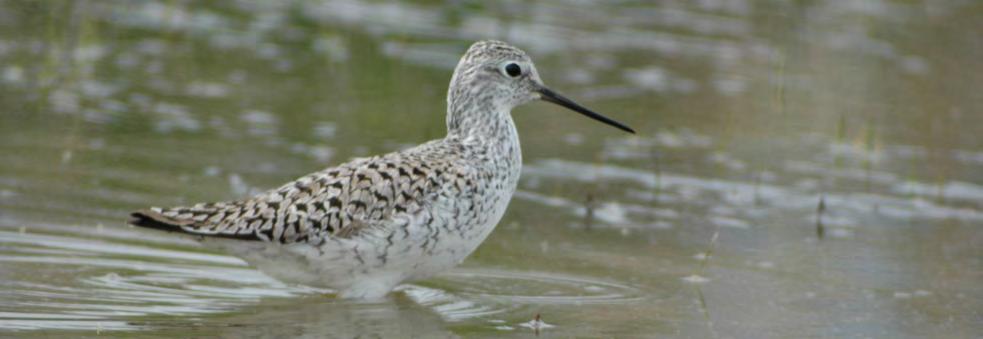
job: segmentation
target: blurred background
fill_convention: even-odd
[[[61,335],[302,336],[535,336],[527,322],[539,313],[551,327],[538,335],[565,337],[978,337],[983,335],[983,106],[983,2],[874,0],[524,1],[393,1],[319,0],[267,1],[0,1],[0,332],[20,337]],[[634,137],[548,104],[534,103],[513,111],[522,140],[525,164],[520,187],[497,231],[459,268],[431,280],[406,285],[384,302],[358,303],[335,300],[314,289],[277,283],[235,258],[201,248],[194,241],[125,226],[129,210],[239,198],[348,159],[396,150],[444,136],[445,92],[454,65],[473,40],[503,39],[529,52],[548,86],[639,131]]]

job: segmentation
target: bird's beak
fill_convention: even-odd
[[[542,100],[562,106],[596,120],[609,125],[630,133],[635,134],[635,131],[631,128],[621,123],[600,114],[592,111],[557,93],[541,85],[538,90]]]

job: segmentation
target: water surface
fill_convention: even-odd
[[[364,334],[386,337],[535,336],[525,325],[538,313],[550,326],[539,335],[563,337],[980,337],[983,333],[983,98],[977,89],[983,81],[983,8],[971,1],[827,1],[501,2],[395,2],[298,0],[289,2],[112,2],[60,1],[0,3],[0,334],[21,337],[63,335],[277,336],[348,337]],[[386,300],[368,303],[335,300],[328,291],[279,283],[235,258],[204,249],[191,240],[124,225],[128,211],[151,205],[174,205],[242,197],[349,158],[387,152],[444,136],[444,94],[455,61],[474,39],[501,38],[528,50],[551,87],[640,131],[634,137],[541,102],[513,111],[522,139],[525,165],[519,190],[498,229],[461,267],[435,278],[402,286]]]

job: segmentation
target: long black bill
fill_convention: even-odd
[[[631,128],[625,125],[586,108],[559,94],[545,87],[541,87],[538,91],[541,95],[542,100],[556,104],[567,108],[591,118],[617,128],[630,133],[635,134],[635,131]]]

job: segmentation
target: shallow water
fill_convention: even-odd
[[[146,335],[351,337],[357,335],[439,337],[536,335],[527,325],[539,313],[548,325],[539,335],[563,337],[980,337],[983,333],[983,103],[977,89],[983,81],[983,9],[973,2],[825,1],[670,1],[657,3],[513,2],[395,3],[303,0],[286,3],[85,2],[81,1],[0,2],[0,336]],[[237,198],[352,157],[387,152],[443,136],[444,95],[452,67],[471,41],[491,37],[508,40],[531,53],[545,81],[558,90],[639,130],[635,137],[539,102],[515,110],[526,162],[520,188],[498,229],[461,267],[436,278],[402,286],[386,300],[371,303],[336,300],[327,291],[278,283],[237,259],[199,247],[194,241],[125,226],[127,211],[151,205],[171,205]]]

